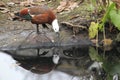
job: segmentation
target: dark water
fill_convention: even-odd
[[[30,71],[36,74],[40,74],[40,75],[44,74],[48,74],[52,72],[50,71],[59,71],[71,76],[76,77],[76,76],[79,77],[80,80],[113,80],[113,76],[117,74],[119,77],[120,75],[120,46],[110,47],[102,47],[98,48],[94,47],[84,47],[80,46],[82,47],[71,47],[62,49],[62,48],[56,50],[60,57],[59,63],[58,64],[54,64],[52,60],[52,56],[55,50],[52,49],[54,48],[48,49],[40,49],[40,54],[44,54],[42,53],[46,52],[46,54],[38,56],[30,57],[27,56],[23,58],[24,57],[20,58],[19,56],[14,58],[17,60],[21,63],[21,66]],[[24,50],[16,51],[16,53],[25,53],[33,51],[34,53],[37,52],[35,49],[30,49],[32,50]],[[74,80],[72,77],[70,80]],[[54,77],[56,76],[58,75],[54,75]],[[70,79],[66,79],[64,80],[68,80]],[[48,76],[49,75],[45,76],[48,77]]]

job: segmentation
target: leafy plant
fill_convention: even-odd
[[[110,4],[110,6],[107,8],[106,12],[102,18],[101,21],[93,24],[93,22],[92,21],[90,27],[89,27],[89,36],[90,38],[94,38],[97,35],[97,31],[101,30],[100,31],[104,31],[104,26],[106,21],[108,21],[110,18],[114,25],[116,25],[117,28],[120,29],[119,25],[120,26],[120,22],[119,19],[120,19],[120,15],[117,14],[117,12],[113,11],[114,10],[115,4],[114,3]],[[105,37],[105,32],[103,32]],[[114,15],[117,15],[114,17]],[[91,31],[92,28],[92,31]],[[120,12],[120,11],[119,11]],[[113,17],[114,17],[114,18]],[[113,19],[112,19],[113,18]],[[118,20],[118,21],[117,20]],[[117,22],[116,22],[117,21]]]
[[[95,61],[102,62],[103,58],[99,55],[97,50],[94,49],[96,48],[90,47],[89,48],[89,55],[91,59],[91,60]]]
[[[106,12],[103,17],[101,21],[102,22],[99,27],[99,31],[100,29],[102,32],[103,28],[103,25],[104,27],[105,23],[109,18],[109,14],[111,10],[115,7],[115,4],[113,2],[112,5],[111,3],[109,7],[108,7]]]
[[[109,14],[110,19],[111,21],[119,31],[120,29],[120,10],[112,9]]]
[[[98,24],[100,23],[91,22],[91,24],[89,28],[89,38],[94,38],[98,32],[98,26],[99,28]]]

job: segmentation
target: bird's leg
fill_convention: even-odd
[[[42,24],[43,28],[45,28],[49,29],[47,25],[46,24]]]
[[[42,24],[43,28],[45,28],[49,29],[47,25],[46,24]],[[45,31],[44,32],[45,34]]]
[[[39,30],[39,26],[40,25],[36,24],[36,33],[39,34],[40,33]]]
[[[41,56],[39,54],[40,50],[41,49],[37,48],[37,56]]]

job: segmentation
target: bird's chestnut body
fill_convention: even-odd
[[[47,23],[53,26],[53,30],[56,32],[59,32],[59,27],[58,22],[55,15],[52,11],[51,9],[50,9],[46,6],[37,6],[33,7],[27,8],[21,10],[18,14],[18,16],[19,16],[23,19],[31,21],[32,23],[37,25],[37,29],[38,29],[38,25],[41,24],[42,24],[43,27],[47,27],[45,24]]]

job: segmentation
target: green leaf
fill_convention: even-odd
[[[98,23],[92,22],[91,23],[91,24],[89,28],[89,38],[93,38],[97,35],[98,31]]]
[[[102,61],[102,57],[98,54],[97,50],[96,50],[92,47],[90,47],[89,50],[89,55],[91,59],[91,60],[101,62]]]
[[[115,26],[115,28],[116,26],[119,31],[120,29],[120,10],[116,11],[118,10],[112,9],[109,14],[110,15],[110,19],[111,21]]]
[[[106,60],[108,59],[104,60],[106,59],[103,60],[103,65],[102,65],[104,69],[108,74],[113,76],[114,74],[118,73],[120,76],[120,62],[118,61],[114,61],[113,59],[110,63],[110,60]]]
[[[104,15],[101,21],[102,22],[99,26],[99,30],[103,31],[103,29],[104,25],[107,20],[109,16],[109,12],[115,7],[115,4],[113,2],[112,5],[111,3],[109,7],[108,5],[108,7],[105,14]]]

